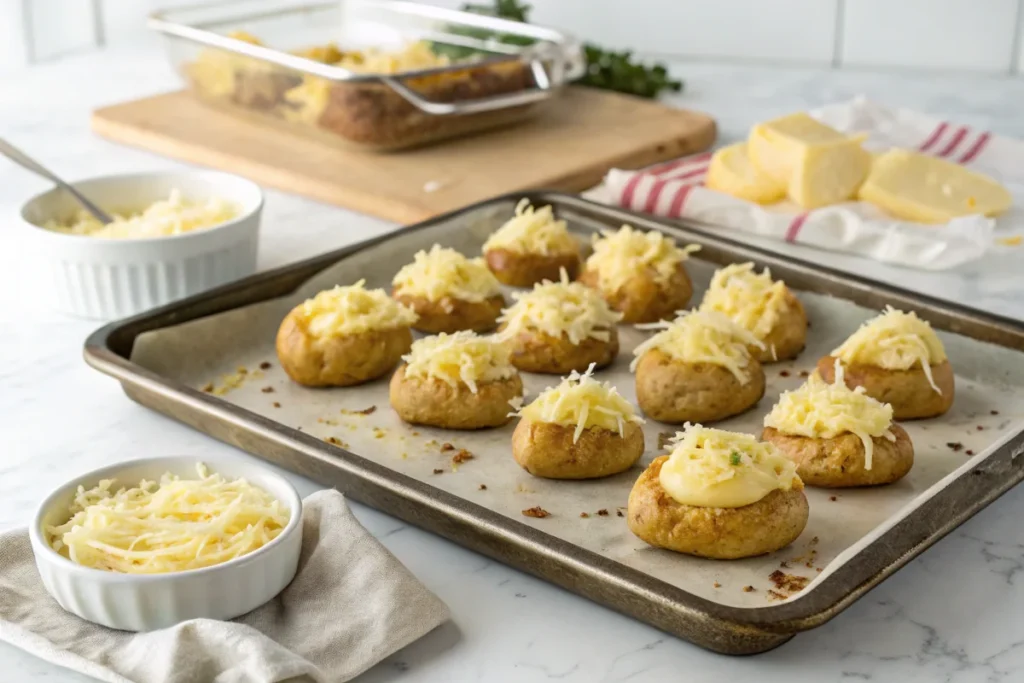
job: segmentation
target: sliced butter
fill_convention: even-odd
[[[817,121],[805,113],[797,113],[755,125],[751,131],[748,141],[750,158],[754,165],[764,174],[784,185],[788,184],[796,167],[808,146],[839,142],[847,139],[844,135]]]
[[[893,149],[877,157],[874,161],[867,179],[860,189],[859,197],[880,207],[896,217],[923,223],[943,223],[960,216],[979,214],[994,216],[1005,212],[1011,205],[1011,197],[1007,189],[991,178],[968,170],[957,164],[907,150]]]
[[[788,191],[789,199],[806,209],[812,209],[849,200],[855,196],[868,174],[871,166],[871,155],[862,148],[860,139],[845,139],[837,142],[808,146],[799,160],[791,176]]]
[[[748,155],[746,143],[737,143],[718,150],[713,156],[710,163],[706,183],[708,188],[729,194],[742,199],[764,204],[776,202],[785,196],[786,188],[784,184],[761,172],[752,164]]]

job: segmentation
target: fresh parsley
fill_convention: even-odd
[[[733,466],[739,466],[741,463],[742,457],[740,453],[734,450],[730,455],[730,464]]]

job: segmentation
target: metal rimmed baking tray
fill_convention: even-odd
[[[535,106],[557,95],[562,85],[582,75],[584,64],[581,45],[574,38],[554,29],[416,3],[387,0],[223,0],[211,4],[158,11],[150,17],[149,26],[164,36],[171,62],[198,98],[228,111],[286,126],[295,131],[376,150],[395,150],[513,123],[531,113]],[[417,41],[426,41],[434,52],[455,56],[449,65],[392,73],[365,73],[345,69],[335,61],[318,61],[302,51],[333,44],[346,53],[369,49],[396,50]],[[261,41],[257,45],[232,35],[239,30]]]
[[[628,223],[703,246],[689,266],[699,293],[716,265],[751,260],[787,281],[807,305],[812,323],[807,351],[794,363],[769,366],[767,395],[755,411],[726,423],[727,428],[754,430],[780,391],[797,386],[801,374],[859,323],[887,304],[919,312],[939,330],[957,371],[958,393],[954,408],[945,418],[906,424],[917,451],[917,463],[907,478],[894,486],[854,491],[808,491],[812,514],[808,529],[792,547],[773,555],[736,562],[717,562],[651,549],[632,537],[619,513],[639,468],[600,482],[551,482],[534,479],[514,465],[508,449],[510,429],[467,434],[402,426],[386,404],[386,380],[354,389],[310,390],[294,386],[282,376],[273,356],[273,333],[284,311],[316,289],[365,276],[373,286],[386,286],[396,267],[436,241],[471,253],[509,215],[520,195],[499,197],[355,246],[257,276],[101,329],[87,340],[85,354],[88,363],[119,380],[131,398],[233,445],[339,490],[356,499],[712,650],[732,654],[760,653],[828,620],[919,553],[1024,478],[1024,325],[774,255],[725,239],[700,226],[672,225],[563,194],[538,192],[528,196],[536,204],[549,204],[580,234]],[[604,375],[630,397],[625,355]],[[648,423],[644,467],[659,451],[658,436],[670,427]],[[456,468],[442,445],[447,441],[476,455]],[[642,338],[637,330],[621,329],[625,353]],[[800,578],[806,586],[781,587],[771,574]],[[521,513],[537,504],[553,514],[538,520]],[[555,378],[526,376],[532,394]]]

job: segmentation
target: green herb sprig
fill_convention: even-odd
[[[671,78],[665,65],[660,63],[648,65],[635,61],[631,51],[613,51],[588,43],[583,46],[587,70],[577,82],[584,85],[652,99],[664,92],[680,92],[684,86],[682,81]],[[515,0],[494,0],[491,4],[470,3],[462,6],[463,11],[528,23],[531,6]],[[461,35],[483,40],[490,39],[513,45],[529,45],[533,40],[521,36],[498,34],[481,29],[464,28],[456,31]],[[436,53],[445,55],[453,59],[461,59],[481,52],[473,48],[434,42],[433,48]]]
[[[737,451],[733,451],[730,455],[730,464],[733,466],[738,466],[741,464],[742,458],[741,454]]]

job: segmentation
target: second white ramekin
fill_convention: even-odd
[[[109,319],[129,316],[255,273],[263,197],[259,186],[245,178],[213,171],[168,171],[105,176],[74,182],[75,186],[101,207],[144,207],[168,196],[176,188],[187,200],[202,201],[216,197],[236,203],[241,208],[237,218],[214,227],[166,237],[142,239],[104,239],[59,233],[41,228],[49,219],[66,220],[80,209],[72,197],[57,188],[31,198],[22,208],[19,242],[24,248],[26,275],[39,284],[31,290],[53,308],[86,318]]]

